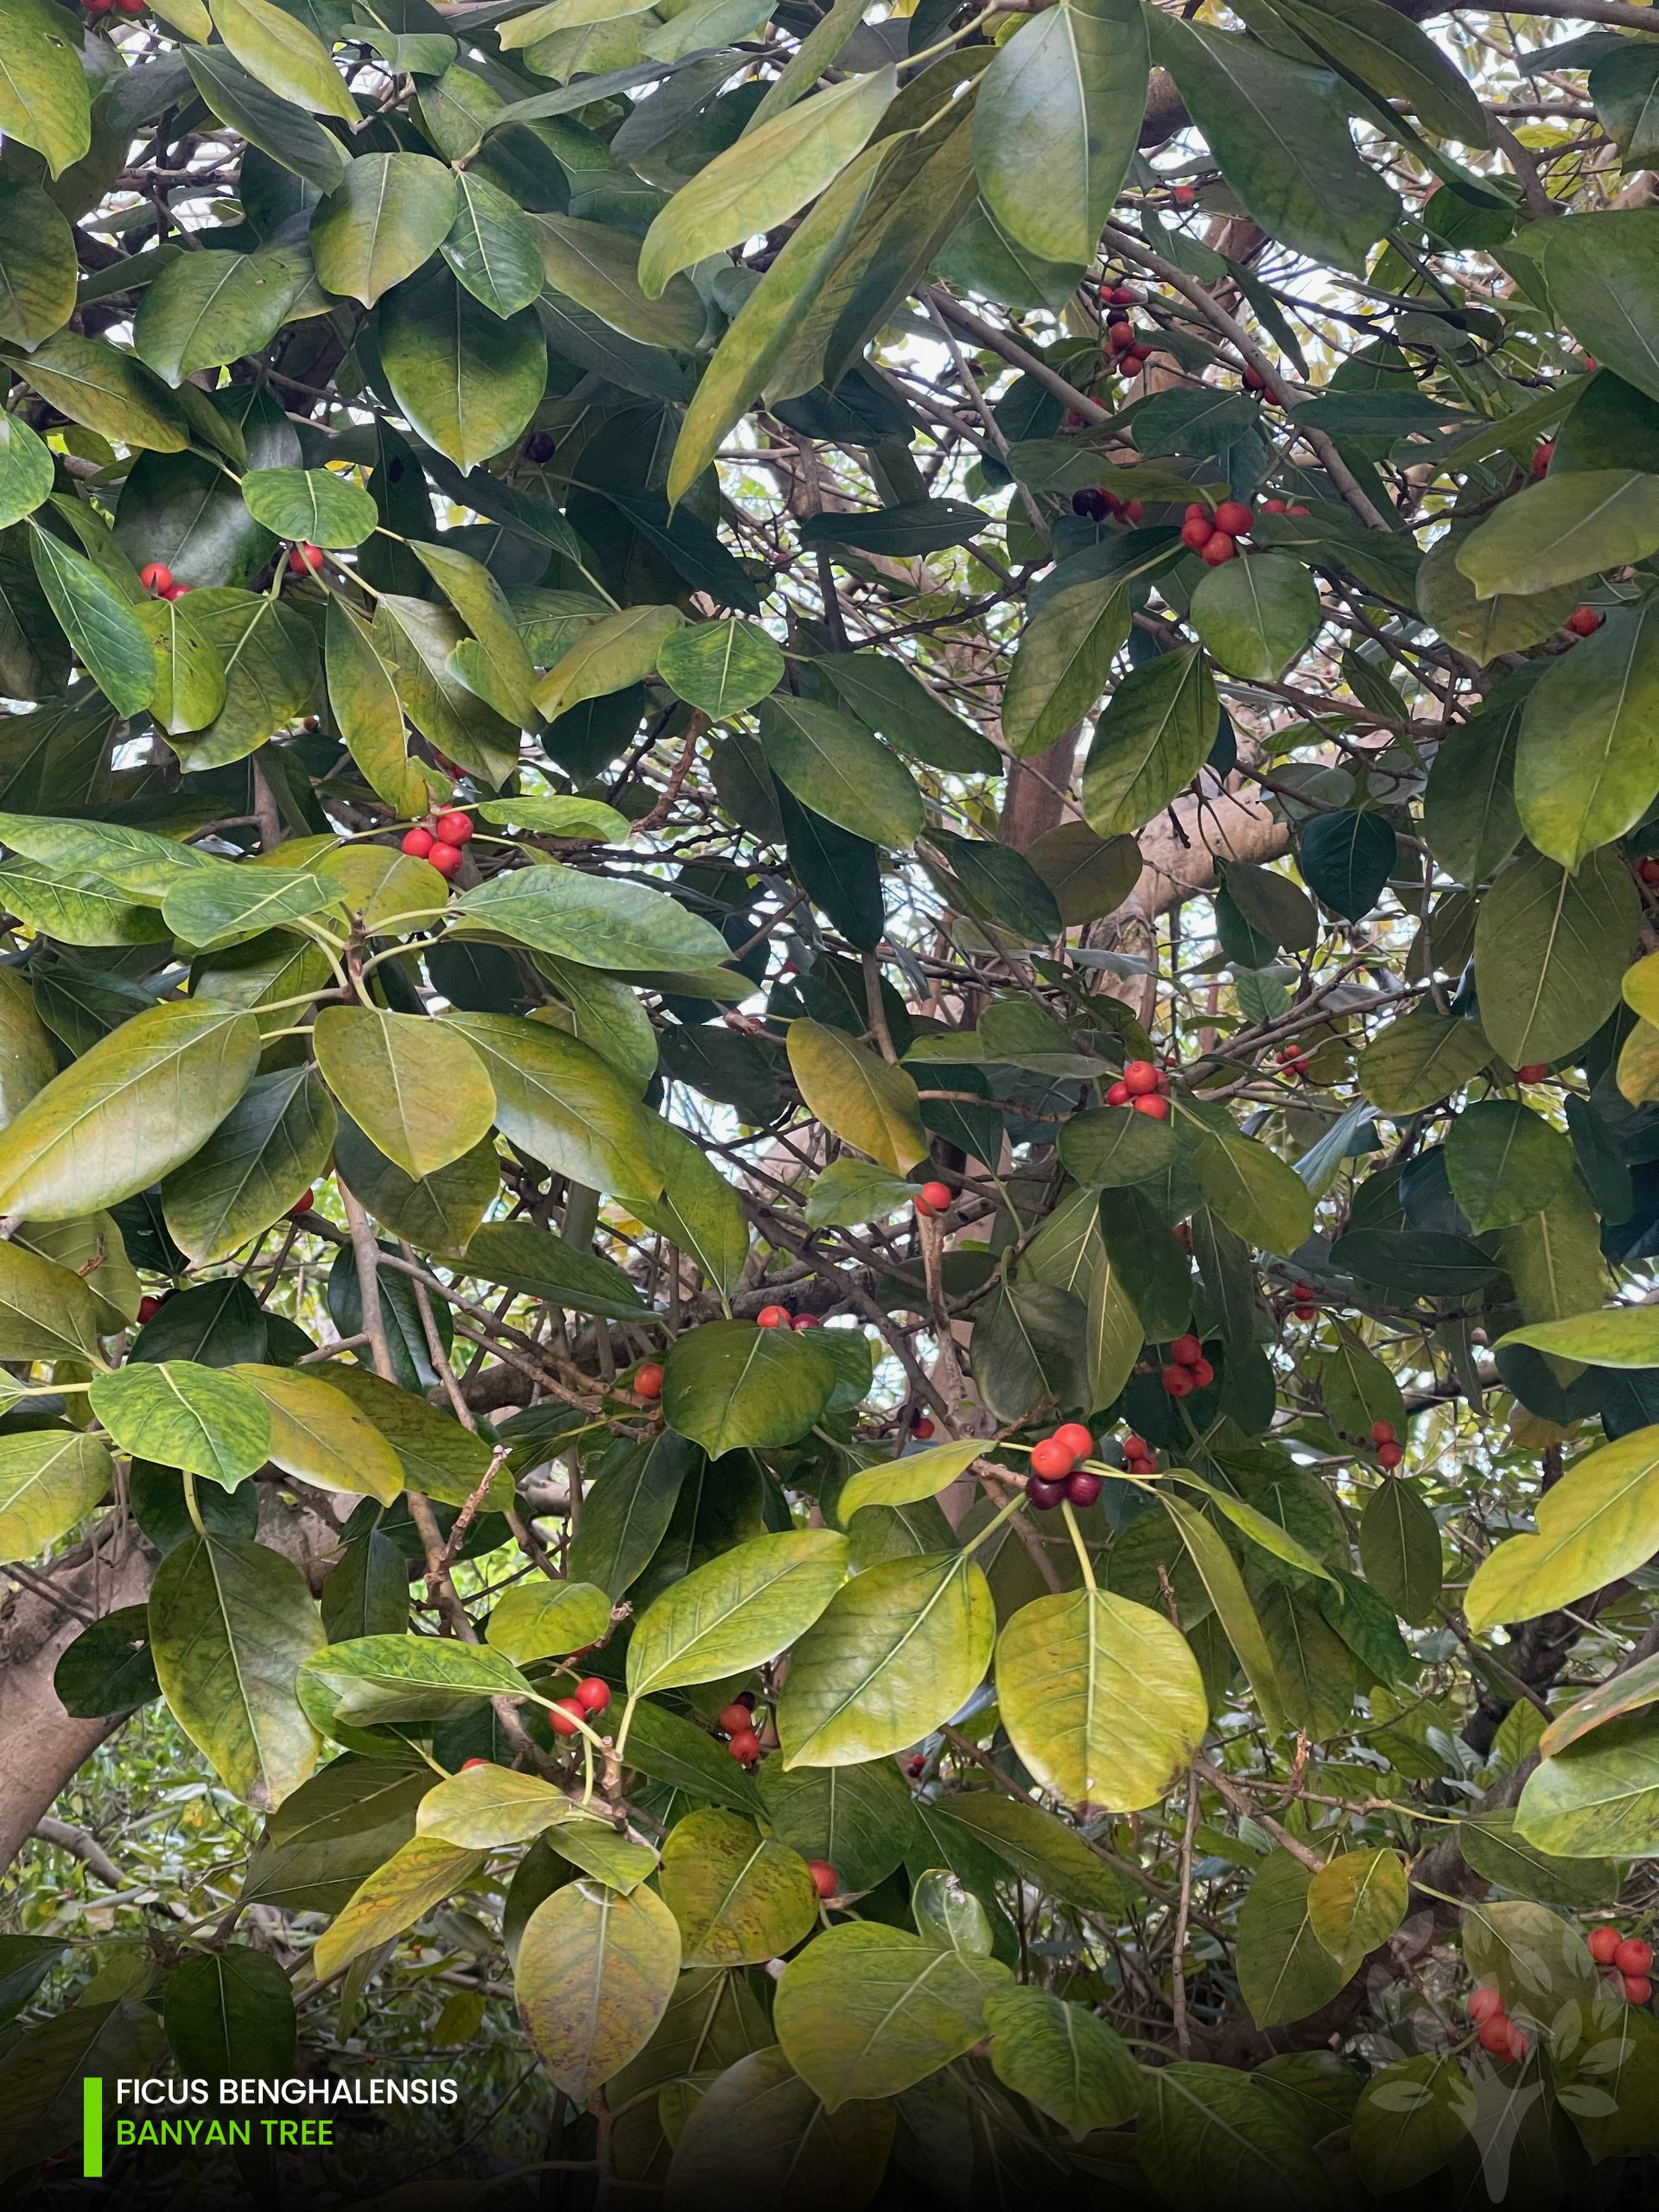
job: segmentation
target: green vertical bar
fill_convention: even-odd
[[[103,2106],[101,2077],[86,2076],[83,2082],[83,2177],[103,2177]]]

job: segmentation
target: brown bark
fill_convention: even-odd
[[[52,1680],[58,1659],[86,1624],[82,1613],[99,1614],[143,1600],[155,1567],[153,1557],[140,1542],[131,1540],[119,1560],[101,1550],[49,1577],[81,1611],[54,1605],[31,1590],[19,1590],[0,1607],[0,1871],[10,1866],[83,1762],[121,1725],[121,1717],[78,1720],[63,1711]]]

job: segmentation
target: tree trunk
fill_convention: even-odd
[[[0,1609],[0,1872],[10,1865],[84,1761],[119,1726],[124,1716],[77,1720],[63,1711],[52,1679],[59,1657],[86,1624],[79,1612],[54,1605],[29,1589],[18,1589]],[[100,1551],[53,1574],[50,1580],[86,1611],[99,1614],[143,1601],[153,1573],[155,1560],[141,1542],[130,1539],[124,1556],[114,1560]]]

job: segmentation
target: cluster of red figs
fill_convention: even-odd
[[[1096,523],[1116,518],[1132,524],[1140,524],[1144,515],[1143,503],[1138,499],[1123,500],[1103,486],[1081,489],[1073,493],[1071,503],[1074,513]]]
[[[173,572],[165,563],[149,562],[139,569],[139,581],[142,587],[159,598],[171,601],[188,594],[192,587],[175,581]]]
[[[1123,1464],[1125,1471],[1132,1474],[1147,1474],[1157,1471],[1157,1456],[1146,1440],[1137,1433],[1130,1433],[1122,1439]]]
[[[1306,1052],[1294,1045],[1287,1045],[1279,1048],[1276,1056],[1281,1069],[1288,1076],[1295,1079],[1304,1079],[1308,1072],[1310,1062]]]
[[[402,850],[410,856],[424,859],[446,879],[454,875],[461,864],[464,847],[473,836],[474,825],[467,814],[457,809],[442,811],[431,819],[429,825],[418,825],[407,831],[402,841]]]
[[[717,1731],[728,1739],[727,1747],[731,1757],[745,1766],[751,1764],[760,1754],[762,1747],[759,1735],[753,1726],[754,1694],[746,1690],[720,1713],[716,1723]]]
[[[1066,1501],[1080,1508],[1094,1504],[1102,1489],[1101,1478],[1077,1466],[1077,1460],[1092,1456],[1096,1446],[1094,1435],[1082,1422],[1065,1422],[1032,1448],[1026,1492],[1033,1505],[1041,1510],[1050,1510]]]
[[[1106,1094],[1107,1104],[1114,1106],[1126,1105],[1148,1117],[1160,1121],[1167,1119],[1170,1110],[1165,1075],[1149,1060],[1133,1060],[1125,1066],[1122,1077],[1110,1085]]]
[[[556,1701],[549,1712],[549,1722],[556,1735],[574,1736],[582,1725],[605,1710],[611,1701],[611,1687],[601,1677],[590,1676],[580,1681],[574,1694]]]
[[[813,1315],[804,1313],[791,1317],[786,1307],[775,1304],[764,1306],[755,1317],[757,1325],[763,1329],[788,1329],[798,1332],[816,1327],[819,1325]]]
[[[1099,302],[1106,323],[1105,356],[1110,366],[1127,378],[1139,374],[1151,356],[1152,346],[1133,329],[1128,311],[1139,303],[1143,295],[1135,288],[1122,282],[1101,286]]]
[[[1532,2046],[1526,2031],[1507,2015],[1501,1994],[1495,1986],[1484,1982],[1472,1988],[1466,2001],[1467,2014],[1477,2027],[1481,2047],[1496,2058],[1518,2063],[1526,2058]]]
[[[1170,1359],[1160,1372],[1163,1387],[1167,1395],[1178,1399],[1209,1387],[1215,1380],[1213,1365],[1205,1355],[1201,1341],[1195,1334],[1188,1333],[1177,1338],[1170,1344]]]
[[[1386,1469],[1391,1470],[1399,1466],[1403,1461],[1404,1452],[1397,1439],[1394,1423],[1385,1420],[1380,1420],[1372,1424],[1371,1435],[1379,1464]]]
[[[1593,1929],[1588,1938],[1588,1948],[1605,1981],[1620,1983],[1626,2000],[1633,2005],[1647,2005],[1652,1998],[1651,1970],[1654,1955],[1652,1946],[1641,1938],[1621,1937],[1615,1928],[1604,1924]]]

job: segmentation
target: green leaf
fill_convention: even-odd
[[[825,654],[812,664],[853,715],[904,755],[957,774],[1000,773],[1000,759],[994,747],[962,721],[896,656],[874,652]]]
[[[306,1678],[325,1692],[340,1719],[368,1723],[442,1719],[470,1710],[495,1695],[526,1696],[531,1686],[504,1655],[488,1647],[409,1634],[372,1636],[328,1646],[308,1655]]]
[[[427,802],[427,787],[409,758],[404,717],[393,675],[377,649],[369,632],[337,594],[330,594],[326,620],[326,671],[329,706],[336,727],[369,786],[401,816],[416,812]]]
[[[1091,1188],[1121,1188],[1147,1181],[1167,1173],[1180,1154],[1180,1141],[1171,1126],[1122,1106],[1090,1110],[1072,1117],[1060,1130],[1058,1150],[1062,1162],[1080,1184]]]
[[[92,1510],[109,1489],[114,1473],[110,1454],[100,1439],[81,1433],[50,1428],[38,1432],[0,1437],[0,1560],[34,1560]]]
[[[1349,1969],[1389,1939],[1405,1917],[1410,1897],[1405,1867],[1394,1850],[1378,1848],[1345,1851],[1332,1858],[1307,1884],[1306,1893],[1307,1916],[1314,1936],[1331,1957]]]
[[[1635,945],[1640,913],[1635,889],[1622,860],[1610,851],[1591,854],[1575,875],[1539,853],[1523,853],[1507,862],[1480,903],[1476,926],[1475,962],[1483,1027],[1494,1046],[1512,1066],[1553,1061],[1585,1042],[1618,1004],[1620,980]]]
[[[454,224],[440,246],[443,257],[461,285],[492,314],[503,320],[531,305],[542,291],[544,277],[543,257],[535,227],[516,201],[486,177],[471,169],[455,171],[456,209]]]
[[[1311,1872],[1287,1849],[1274,1849],[1255,1872],[1239,1916],[1236,1955],[1241,1994],[1257,2028],[1286,2025],[1318,2011],[1345,1985],[1357,1965],[1357,1958],[1333,1958],[1317,1936],[1311,1920]]]
[[[955,1554],[882,1560],[847,1581],[795,1649],[776,1719],[786,1767],[848,1765],[892,1754],[916,1741],[963,1706],[984,1678],[995,1631],[995,1609],[983,1573],[970,1554]]]
[[[212,588],[191,593],[190,620],[220,657],[226,671],[226,703],[209,725],[175,745],[182,766],[191,771],[222,766],[242,758],[311,705],[315,669],[315,639],[303,618],[279,600],[239,589]]]
[[[311,1958],[318,1981],[328,1980],[360,1958],[402,1935],[479,1871],[484,1860],[482,1853],[462,1849],[435,1837],[417,1834],[408,1840],[361,1884],[315,1944]]]
[[[1352,2141],[1371,2188],[1390,2194],[1423,2181],[1444,2169],[1449,2158],[1470,2141],[1469,2122],[1474,2116],[1474,2101],[1456,2057],[1426,2053],[1382,2067],[1368,2080],[1352,2116]]]
[[[1530,1618],[1572,1603],[1590,1591],[1617,1580],[1659,1549],[1659,1428],[1643,1427],[1581,1459],[1537,1501],[1535,1534],[1511,1537],[1498,1544],[1478,1567],[1465,1596],[1465,1613],[1472,1630]]]
[[[794,796],[815,813],[880,847],[899,848],[911,844],[924,829],[923,798],[909,772],[892,753],[857,722],[820,702],[779,693],[765,699],[760,709],[760,738],[769,767]]]
[[[1192,1154],[1192,1166],[1208,1203],[1223,1221],[1246,1242],[1274,1253],[1291,1253],[1312,1233],[1314,1209],[1313,1197],[1294,1170],[1263,1145],[1238,1135],[1215,1134],[1206,1138]]]
[[[1202,640],[1218,664],[1233,676],[1256,682],[1276,683],[1313,639],[1323,617],[1318,591],[1306,568],[1287,554],[1257,552],[1207,570],[1192,595],[1191,618]]]
[[[269,1458],[273,1465],[327,1491],[354,1497],[370,1497],[383,1505],[391,1503],[404,1490],[403,1470],[396,1451],[346,1397],[315,1373],[257,1363],[236,1363],[221,1371],[255,1393],[263,1401],[270,1420]]]
[[[207,1001],[176,1001],[156,1006],[130,1019],[47,1085],[0,1134],[0,1207],[36,1220],[70,1219],[117,1203],[164,1175],[194,1154],[240,1096],[257,1061],[260,1038],[252,1017]]]
[[[911,557],[969,543],[989,527],[993,518],[982,510],[963,501],[929,498],[869,511],[824,512],[809,518],[799,528],[802,547],[814,550],[822,547],[842,546],[886,557]]]
[[[1381,1110],[1396,1117],[1419,1112],[1465,1087],[1491,1058],[1491,1049],[1478,1021],[1439,1014],[1427,1004],[1412,1009],[1376,1033],[1359,1057],[1356,1071],[1363,1096]]]
[[[722,620],[679,627],[669,632],[658,651],[658,671],[679,696],[715,719],[720,719],[754,706],[784,680],[785,663],[780,649],[760,626],[731,616]]]
[[[1484,117],[1472,88],[1425,31],[1377,0],[1274,0],[1274,14],[1319,49],[1321,57],[1375,92],[1405,102],[1428,130],[1480,147],[1488,137]]]
[[[157,687],[156,654],[128,602],[92,562],[37,525],[29,531],[30,553],[36,577],[77,658],[119,715],[132,715],[149,704]]]
[[[1004,690],[1002,732],[1016,757],[1024,758],[1046,750],[1090,709],[1108,684],[1112,662],[1130,632],[1132,607],[1126,580],[1120,575],[1083,582],[1044,598],[1021,639]]]
[[[1065,2001],[1046,1989],[1017,1987],[993,1992],[985,2004],[985,2022],[992,2037],[990,2058],[999,2081],[1064,2126],[1076,2141],[1096,2129],[1119,2126],[1136,2115],[1139,2072],[1128,2047],[1111,2027],[1079,2003]]]
[[[825,1529],[799,1529],[787,1534],[762,1535],[735,1546],[677,1582],[647,1610],[636,1626],[627,1650],[627,1680],[631,1698],[661,1689],[723,1679],[768,1662],[803,1635],[830,1603],[846,1573],[846,1538]]]
[[[1102,838],[1137,830],[1168,804],[1202,768],[1215,741],[1219,714],[1216,694],[1204,657],[1196,646],[1158,655],[1131,671],[1117,687],[1097,723],[1082,775],[1082,806],[1087,822]]]
[[[574,1311],[625,1319],[645,1314],[648,1310],[620,1268],[598,1254],[570,1245],[557,1236],[523,1219],[511,1222],[492,1222],[478,1229],[466,1249],[465,1271]]]
[[[834,1370],[818,1345],[791,1330],[759,1328],[751,1323],[731,1320],[706,1324],[677,1338],[666,1357],[663,1412],[670,1428],[691,1439],[715,1457],[728,1451],[798,1442],[823,1412],[834,1386]]]
[[[863,76],[854,76],[786,111],[708,162],[653,219],[639,254],[639,283],[648,299],[661,296],[673,274],[788,219],[827,188],[864,146],[897,91],[897,72],[890,67]]]
[[[626,1765],[671,1788],[746,1812],[753,1812],[757,1802],[754,1782],[702,1728],[646,1698],[635,1705],[627,1744]]]
[[[313,1029],[318,1064],[336,1097],[382,1152],[414,1179],[431,1174],[472,1148],[487,1134],[495,1118],[495,1095],[486,1070],[466,1040],[452,1027],[415,1015],[385,1013],[375,1007],[333,1006],[321,1009]]]
[[[616,1461],[608,1458],[584,1497],[581,1522],[569,1548],[569,1570],[601,1587],[613,1602],[624,1596],[652,1561],[669,1529],[685,1479],[703,1460],[697,1447],[666,1431],[646,1445],[628,1446]]]
[[[296,1699],[299,1668],[323,1647],[323,1632],[305,1580],[292,1562],[263,1546],[207,1535],[189,1539],[168,1554],[157,1570],[149,1599],[149,1645],[163,1696],[176,1722],[211,1763],[224,1784],[243,1801],[266,1811],[277,1806],[308,1778],[318,1753],[319,1739]]]
[[[535,1909],[523,1931],[513,1974],[518,2012],[533,2049],[556,2088],[578,2102],[617,2074],[647,2044],[673,1993],[682,1959],[679,1930],[669,1907],[651,1890],[641,1885],[626,1895],[578,1879],[557,1890]]]
[[[728,1809],[707,1808],[691,1811],[674,1826],[663,1851],[660,1891],[679,1926],[685,1962],[727,1968],[760,1964],[788,1953],[812,1930],[818,1918],[817,1892],[804,1861],[791,1847],[763,1837],[753,1822]]]
[[[503,1136],[555,1172],[599,1190],[625,1194],[631,1204],[650,1203],[664,1188],[657,1152],[658,1125],[641,1106],[630,1084],[592,1048],[548,1025],[505,1015],[450,1014],[444,1021],[467,1039],[486,1065],[495,1091],[497,1124]]]
[[[294,1999],[287,1976],[275,1958],[243,1942],[218,1951],[189,1952],[173,1969],[166,1980],[163,2015],[169,2050],[175,2063],[198,2077],[213,2081],[251,2077],[275,2082],[291,2073],[296,2046],[296,2021]]]
[[[1596,1856],[1618,1859],[1649,1856],[1659,1844],[1659,1722],[1644,1710],[1618,1719],[1541,1764],[1526,1783],[1516,1811],[1516,1831],[1524,1841],[1551,1856]]]
[[[972,151],[982,197],[1005,232],[1030,252],[1052,263],[1087,264],[1092,258],[1136,147],[1149,60],[1144,16],[1123,0],[1062,0],[1062,5],[1028,20],[1002,45],[976,87]]]
[[[844,1891],[855,1893],[872,1889],[902,1864],[917,1833],[911,1797],[891,1761],[878,1761],[861,1765],[787,1771],[780,1760],[768,1759],[757,1770],[760,1796],[772,1833],[805,1859],[820,1859],[835,1867]]]
[[[982,1440],[970,1440],[967,1442],[940,1445],[922,1451],[905,1452],[898,1459],[859,1471],[843,1484],[836,1502],[836,1515],[844,1528],[861,1505],[876,1504],[891,1507],[911,1503],[938,1495],[965,1472],[982,1449]]]
[[[62,327],[74,310],[78,287],[77,243],[74,231],[61,211],[43,190],[33,184],[8,180],[0,185],[0,338],[29,351]]]
[[[1022,1796],[1008,1796],[994,1789],[955,1792],[939,1809],[950,1822],[986,1845],[1027,1881],[1086,1911],[1116,1914],[1122,1909],[1126,1895],[1117,1875],[1067,1823]]]
[[[1286,1726],[1285,1700],[1271,1646],[1234,1555],[1211,1521],[1170,1491],[1162,1491],[1159,1498],[1177,1528],[1222,1628],[1244,1669],[1266,1725],[1275,1731]]]
[[[61,176],[87,154],[91,143],[91,92],[68,18],[48,0],[16,0],[8,9],[5,54],[0,60],[0,132],[40,151],[54,180]]]
[[[1242,35],[1162,16],[1152,21],[1153,57],[1173,75],[1191,116],[1249,214],[1268,234],[1293,250],[1360,276],[1364,272],[1368,251],[1399,217],[1399,201],[1355,150],[1345,118],[1342,83],[1333,72],[1289,60]]]
[[[575,1652],[601,1642],[611,1631],[611,1602],[605,1592],[587,1582],[539,1582],[506,1590],[492,1609],[487,1627],[488,1642],[516,1663]]]
[[[187,252],[164,270],[145,290],[132,326],[136,353],[169,386],[177,389],[188,375],[262,353],[274,338],[312,277],[308,261],[303,253],[289,248],[245,252],[233,250]]]
[[[795,2075],[780,2047],[773,2046],[741,2057],[696,2097],[676,2142],[668,2171],[664,2202],[670,2212],[708,2212],[731,2204],[772,2204],[802,2197],[805,2185],[817,2202],[848,2208],[862,2207],[875,2195],[887,2163],[895,2126],[893,2107],[883,2099],[861,2101],[830,2115],[814,2090]]]
[[[1659,1367],[1659,1310],[1643,1306],[1614,1306],[1516,1329],[1498,1339],[1498,1348],[1522,1344],[1555,1357],[1617,1370]]]
[[[571,1797],[537,1776],[491,1764],[459,1771],[438,1782],[422,1799],[416,1813],[416,1834],[464,1850],[482,1851],[529,1841],[551,1827],[582,1815]]]
[[[0,428],[0,528],[7,528],[40,507],[52,493],[54,478],[54,463],[50,452],[35,433],[19,417],[8,416]]]
[[[1659,398],[1659,223],[1651,209],[1607,210],[1554,226],[1548,239],[1547,278],[1554,310],[1594,358],[1650,398]]]
[[[1501,593],[1538,594],[1642,559],[1659,547],[1659,477],[1614,469],[1553,474],[1506,501],[1464,543],[1458,554],[1458,566],[1483,599]]]
[[[1577,594],[1569,584],[1553,590],[1522,594],[1502,592],[1481,598],[1457,562],[1463,536],[1449,533],[1426,553],[1418,572],[1416,601],[1419,612],[1446,643],[1466,653],[1484,667],[1503,654],[1522,652],[1547,639],[1564,623],[1576,604]]]
[[[168,1178],[162,1193],[164,1217],[174,1240],[199,1266],[225,1259],[288,1211],[326,1171],[337,1126],[333,1105],[315,1070],[302,1065],[257,1077],[205,1145]]]
[[[129,1454],[208,1478],[229,1491],[256,1471],[270,1455],[272,1431],[269,1413],[260,1395],[222,1370],[185,1359],[159,1363],[135,1362],[94,1379],[91,1391],[91,1407],[118,1446]]]
[[[232,58],[228,47],[190,46],[184,48],[184,60],[196,90],[213,114],[284,167],[326,193],[335,188],[350,158],[331,133],[266,83],[257,68],[251,72]]]
[[[677,276],[650,297],[641,289],[638,272],[640,248],[635,238],[600,223],[539,213],[530,219],[547,285],[612,327],[646,346],[681,351],[695,348],[702,339],[706,318],[703,305],[689,279]]]
[[[352,162],[340,184],[319,204],[311,219],[309,238],[318,280],[330,293],[353,297],[371,306],[385,293],[423,267],[448,237],[457,218],[457,192],[454,176],[446,165],[426,156],[402,152],[361,155]]]
[[[1440,1526],[1420,1491],[1411,1482],[1397,1476],[1383,1480],[1366,1500],[1358,1528],[1360,1560],[1365,1580],[1409,1624],[1425,1627],[1432,1623],[1443,1584]]]
[[[163,917],[176,939],[199,951],[219,950],[255,938],[269,929],[321,912],[334,901],[331,887],[318,875],[302,869],[240,868],[227,864],[181,873],[162,901]]]
[[[1618,1866],[1607,1859],[1553,1856],[1528,1843],[1516,1831],[1515,1811],[1507,1808],[1460,1821],[1457,1840],[1466,1863],[1478,1874],[1521,1897],[1578,1911],[1605,1904],[1615,1897],[1620,1884]]]
[[[601,879],[559,864],[540,864],[493,878],[463,894],[454,910],[472,924],[575,964],[626,969],[692,971],[717,966],[729,953],[725,941],[712,925],[675,899],[638,883]]]
[[[937,1948],[918,1937],[877,1924],[853,1923],[833,1926],[790,1962],[778,1987],[773,2024],[790,2063],[833,2113],[849,2102],[893,2095],[922,2080],[972,2046],[983,2032],[986,1999],[1010,1985],[1007,1969],[990,1960]]]
[[[1131,1811],[1160,1801],[1204,1735],[1209,1713],[1198,1665],[1180,1632],[1152,1610],[1103,1591],[1084,1591],[1039,1599],[1018,1611],[1004,1628],[996,1649],[999,1704],[1011,1741],[1033,1777],[1065,1802]]]
[[[397,285],[385,296],[376,314],[381,362],[395,399],[414,430],[463,471],[503,450],[520,437],[540,404],[548,378],[547,346],[533,308],[525,308],[502,320],[456,280],[447,264],[439,260],[416,280]]]
[[[1478,1980],[1497,1986],[1506,2009],[1524,2018],[1550,2019],[1571,1999],[1586,2000],[1596,1987],[1594,1968],[1583,1939],[1571,1925],[1546,1907],[1525,1899],[1502,1899],[1466,1904],[1463,1915],[1463,1948],[1469,1972]]]
[[[305,110],[337,116],[355,128],[359,121],[359,111],[324,45],[297,17],[267,0],[211,0],[210,10],[215,29],[235,60],[261,86]]]
[[[1469,1105],[1452,1122],[1446,1141],[1445,1162],[1450,1190],[1475,1232],[1506,1228],[1525,1220],[1548,1205],[1573,1173],[1573,1154],[1570,1140],[1541,1116],[1516,1101],[1491,1099]]]
[[[1659,709],[1659,616],[1645,601],[1633,609],[1616,611],[1599,632],[1556,661],[1529,695],[1523,712],[1515,760],[1515,800],[1526,835],[1538,849],[1573,871],[1597,848],[1609,843],[1641,821],[1659,791],[1659,741],[1653,734]]]
[[[250,512],[276,537],[314,543],[324,548],[347,548],[358,545],[376,529],[379,517],[367,492],[328,470],[286,467],[251,471],[243,478],[243,497]]]
[[[13,365],[48,404],[99,435],[141,449],[177,454],[185,448],[189,438],[181,412],[165,385],[134,357],[104,340],[88,339],[64,328]]]
[[[835,1134],[898,1175],[907,1173],[928,1156],[928,1139],[921,1123],[915,1082],[904,1069],[881,1059],[841,1031],[807,1019],[790,1024],[787,1040],[791,1070],[809,1111]]]
[[[40,1255],[14,1239],[0,1245],[0,1359],[22,1362],[61,1359],[101,1364],[98,1309],[89,1284],[72,1268]]]
[[[227,672],[214,644],[200,624],[192,606],[182,599],[145,601],[132,607],[132,615],[153,647],[158,679],[150,703],[150,714],[157,727],[170,735],[187,734],[213,721],[224,709],[227,695]]]

